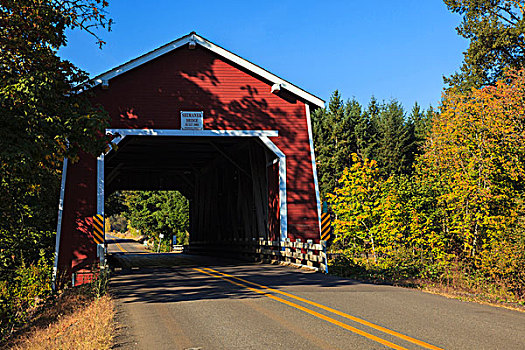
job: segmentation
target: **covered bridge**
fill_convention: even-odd
[[[104,198],[116,190],[178,190],[190,200],[190,247],[195,251],[231,250],[243,242],[253,242],[262,239],[270,241],[296,241],[320,243],[320,203],[314,156],[310,111],[324,106],[324,101],[252,63],[194,33],[191,33],[96,77],[93,81],[94,102],[102,105],[111,117],[110,127],[105,131],[115,136],[115,147],[98,158],[84,154],[77,163],[64,161],[56,245],[55,271],[70,276],[89,268],[104,255],[103,245],[96,233],[96,215],[104,217]]]

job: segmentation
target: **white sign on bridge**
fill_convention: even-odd
[[[181,111],[181,129],[184,130],[203,130],[203,111]]]

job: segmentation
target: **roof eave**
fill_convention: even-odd
[[[227,50],[192,32],[167,44],[123,64],[97,76],[88,83],[90,89],[107,82],[111,79],[154,59],[190,43],[192,41],[228,60],[235,63],[274,84],[278,84],[285,89],[309,103],[324,109],[325,101],[307,92],[266,70],[235,54]]]

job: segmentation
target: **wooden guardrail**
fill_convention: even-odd
[[[255,257],[257,260],[267,262],[282,262],[305,267],[326,273],[327,267],[326,240],[319,243],[313,243],[312,239],[304,243],[299,239],[292,241],[289,239],[283,242],[277,241],[271,241],[261,238],[257,240],[247,241],[225,241],[217,242],[207,241],[193,242],[185,248],[191,253],[212,253],[225,256],[234,254],[249,257]]]
[[[326,241],[320,241],[320,243],[313,243],[312,239],[305,242],[303,242],[299,239],[293,242],[289,239],[283,242],[275,241],[267,241],[263,239],[260,239],[256,253],[260,255],[262,260],[281,261],[293,264],[304,266],[318,270],[322,272],[327,272]]]
[[[173,245],[172,248],[172,252],[177,253],[183,253],[184,251],[184,246],[182,245]]]

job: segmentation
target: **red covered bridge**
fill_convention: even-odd
[[[117,190],[178,190],[190,200],[190,251],[200,252],[229,251],[233,252],[244,243],[264,241],[283,242],[308,242],[318,245],[320,238],[320,206],[313,147],[310,110],[324,106],[324,101],[194,33],[190,34],[126,63],[95,78],[91,88],[95,95],[95,102],[101,104],[109,113],[112,121],[107,133],[115,136],[113,149],[97,158],[83,154],[77,163],[64,162],[56,245],[55,272],[74,277],[104,257],[104,246],[93,232],[93,216],[104,215],[104,197]]]

